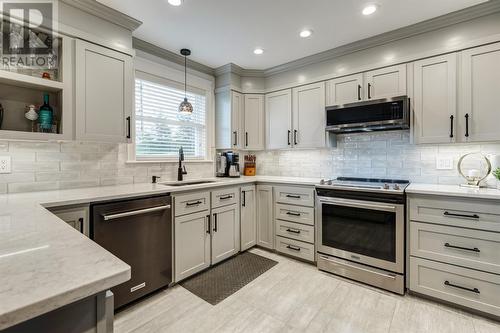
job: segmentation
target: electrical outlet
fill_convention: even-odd
[[[439,170],[450,170],[454,169],[453,160],[453,158],[437,158],[436,168]]]
[[[11,173],[11,157],[9,156],[0,156],[0,174],[7,174]]]

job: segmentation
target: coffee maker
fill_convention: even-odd
[[[236,178],[240,177],[239,154],[232,151],[227,151],[225,152],[217,153],[216,160],[216,177],[229,177]]]

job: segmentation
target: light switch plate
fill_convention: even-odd
[[[437,158],[436,167],[439,170],[452,170],[454,169],[453,158]]]
[[[11,173],[11,157],[9,156],[0,156],[0,174],[7,174]]]

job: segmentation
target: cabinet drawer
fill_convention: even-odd
[[[197,193],[192,193],[181,195],[175,196],[174,199],[175,216],[179,216],[192,213],[199,212],[210,209],[210,192],[199,192]]]
[[[314,226],[314,208],[305,207],[289,205],[281,204],[275,204],[275,218],[277,219],[306,224]]]
[[[218,207],[225,206],[233,204],[238,203],[239,199],[239,188],[226,188],[218,190],[212,191],[211,195],[212,199],[212,208],[216,208]]]
[[[304,187],[280,186],[274,187],[275,195],[275,201],[278,203],[298,205],[305,206],[314,207],[314,188]]]
[[[410,196],[409,201],[410,219],[414,221],[423,222],[434,223],[446,225],[500,232],[500,206],[497,202],[485,200],[478,200],[467,198],[451,198],[436,196]]]
[[[276,250],[279,252],[309,261],[314,261],[315,257],[314,254],[314,244],[305,243],[300,241],[294,240],[289,239],[278,236],[276,236]]]
[[[500,274],[500,234],[497,233],[453,227],[423,223],[410,222],[410,254],[416,256],[485,271]]]
[[[410,257],[410,289],[415,292],[427,295],[474,309],[495,315],[500,316],[500,280],[500,276],[427,260],[418,258]]]
[[[276,231],[276,235],[290,238],[310,243],[314,243],[314,227],[312,226],[278,220],[275,221]]]

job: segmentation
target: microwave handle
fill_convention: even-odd
[[[350,207],[365,209],[370,209],[382,211],[396,212],[397,207],[392,205],[387,205],[375,203],[371,203],[363,201],[335,198],[323,197],[319,197],[320,204],[321,203]]]

